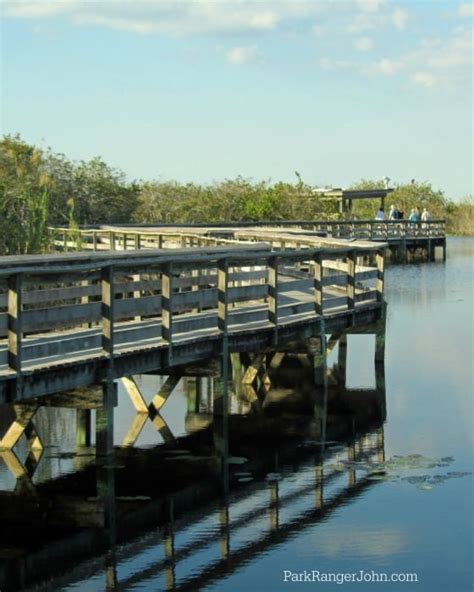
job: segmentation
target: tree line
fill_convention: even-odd
[[[87,161],[73,162],[64,155],[28,144],[19,136],[6,135],[0,141],[0,255],[48,252],[50,248],[49,226],[67,226],[73,228],[86,224],[139,223],[176,223],[277,220],[339,219],[337,201],[322,198],[314,194],[314,187],[303,182],[299,174],[295,183],[261,181],[256,182],[240,177],[206,185],[168,181],[128,181],[124,173],[108,165],[99,157]],[[459,234],[473,234],[474,227],[472,198],[458,204],[450,200],[440,191],[434,190],[429,183],[414,183],[399,186],[388,198],[406,213],[415,206],[428,208],[433,218],[447,218],[449,232]],[[357,200],[354,204],[353,216],[359,219],[370,219],[374,217],[374,202],[370,200]],[[366,189],[383,186],[383,181],[370,181],[364,180],[352,185],[356,189]]]

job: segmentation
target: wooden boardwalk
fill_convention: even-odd
[[[231,242],[208,247],[198,246],[174,249],[68,253],[60,255],[9,257],[0,257],[0,403],[22,401],[139,373],[158,372],[230,352],[264,349],[279,344],[304,340],[312,336],[376,322],[383,313],[384,242],[376,245],[366,242],[340,243],[314,237],[298,237],[296,248],[289,248],[284,234],[279,242],[246,244]]]
[[[322,247],[325,239],[342,241],[341,247],[348,241],[359,241],[384,242],[393,262],[405,263],[420,253],[427,261],[434,261],[437,248],[441,249],[443,259],[446,259],[446,243],[445,220],[413,223],[406,220],[394,221],[355,220],[347,221],[279,221],[214,224],[181,224],[98,226],[72,231],[66,228],[51,228],[56,246],[63,251],[71,249],[116,250],[159,248],[170,244],[192,247],[214,244],[228,244],[232,242],[251,242],[259,239],[280,246],[297,247],[307,239],[314,241],[319,236]]]

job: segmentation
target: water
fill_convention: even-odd
[[[145,421],[134,447],[122,449],[113,462],[94,462],[93,449],[83,448],[75,455],[75,410],[42,408],[35,422],[46,447],[30,481],[9,456],[0,466],[0,504],[3,529],[0,540],[0,578],[23,572],[26,589],[71,591],[132,590],[282,590],[316,587],[323,590],[409,590],[466,592],[473,589],[473,497],[472,486],[473,436],[472,291],[474,239],[449,239],[447,262],[389,267],[386,274],[387,317],[384,374],[374,372],[374,335],[348,335],[346,388],[330,383],[327,404],[308,382],[308,371],[295,360],[273,378],[272,406],[266,406],[264,414],[247,416],[251,405],[233,396],[230,423],[208,427],[211,381],[203,379],[199,416],[192,401],[196,386],[192,380],[182,381],[163,409],[164,423]],[[317,570],[320,578],[341,578],[345,574],[416,574],[418,582],[297,582],[290,579]],[[136,415],[124,392],[119,393],[114,439],[122,444]],[[163,380],[149,376],[137,380],[149,401]],[[22,440],[17,450],[18,459],[32,468],[35,463]],[[328,359],[337,379],[338,346]],[[315,416],[300,413],[309,396]],[[53,511],[47,500],[60,504]],[[227,450],[226,431],[231,435]]]

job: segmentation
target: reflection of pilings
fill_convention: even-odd
[[[270,526],[272,531],[278,530],[279,524],[279,488],[278,481],[276,480],[271,482],[269,486],[270,490],[270,507],[269,505],[270,513]]]
[[[113,453],[114,418],[114,408],[117,404],[117,385],[111,380],[107,380],[102,383],[103,406],[96,410],[96,454],[102,456],[106,456]]]
[[[166,590],[175,590],[175,554],[174,531],[174,513],[173,500],[169,499],[167,503],[169,504],[168,510],[169,512],[168,521],[165,527],[164,532],[165,569]]]
[[[10,472],[16,480],[15,493],[25,495],[36,495],[36,489],[32,481],[32,478],[42,456],[43,450],[32,450],[28,456],[24,464],[19,459],[13,450],[7,449],[0,452],[0,457],[5,463]]]
[[[384,431],[383,424],[381,427],[376,430],[377,457],[377,463],[381,463],[385,462],[385,458],[384,437]]]
[[[316,342],[315,350],[313,357],[313,371],[314,381],[315,385],[320,386],[324,386],[327,382],[327,371],[326,348],[326,337],[325,332],[321,331],[319,338]]]
[[[224,495],[221,501],[219,511],[220,533],[220,546],[221,556],[224,560],[228,558],[230,554],[230,539],[229,510],[228,497]]]
[[[356,457],[355,450],[355,443],[353,442],[348,444],[347,449],[347,459],[352,462],[354,461]],[[350,469],[348,472],[348,482],[349,486],[354,486],[356,482],[356,473],[355,469]]]
[[[215,416],[226,416],[228,413],[228,394],[229,368],[228,343],[226,338],[223,339],[223,351],[221,357],[221,371],[220,376],[214,378],[214,391],[213,412]]]
[[[16,404],[12,406],[16,417],[0,441],[0,449],[12,449],[27,429],[35,414],[38,408],[38,404]],[[30,445],[40,448],[43,447],[35,431],[35,435],[30,439],[26,433]]]
[[[117,590],[118,586],[117,572],[116,567],[116,558],[115,549],[111,549],[106,553],[105,563],[106,585],[106,592],[111,592]]]
[[[322,464],[315,467],[315,508],[319,510],[323,508],[324,501],[323,496],[324,471],[323,466]]]

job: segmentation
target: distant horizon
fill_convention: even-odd
[[[0,129],[3,134],[19,133],[24,141],[63,154],[72,161],[88,161],[99,155],[109,166],[121,170],[128,180],[209,184],[239,177],[256,182],[296,182],[295,170],[308,185],[347,187],[363,179],[376,180],[389,176],[392,185],[426,181],[456,202],[473,194],[472,4],[463,1],[443,0],[435,4],[402,0],[297,1],[207,0],[108,2],[23,0],[2,2],[2,84]]]

